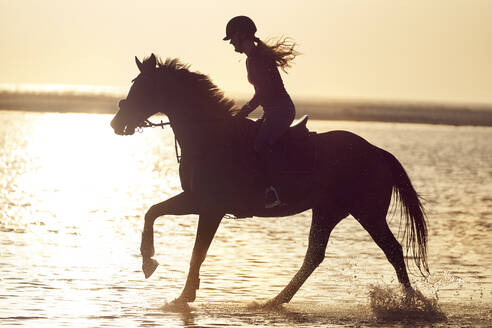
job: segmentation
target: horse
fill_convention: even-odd
[[[179,174],[183,191],[175,196],[152,206],[145,214],[141,243],[142,269],[147,279],[159,264],[154,258],[153,224],[157,218],[166,215],[199,215],[198,226],[187,278],[181,294],[174,300],[174,304],[186,304],[195,301],[200,282],[199,272],[221,220],[229,214],[238,217],[285,217],[312,209],[312,217],[308,247],[301,267],[284,289],[276,296],[265,302],[265,306],[279,306],[290,301],[305,281],[323,261],[330,233],[341,220],[350,215],[358,221],[382,250],[394,268],[399,282],[405,292],[413,292],[407,271],[408,256],[404,257],[403,247],[390,230],[386,218],[392,197],[400,204],[401,214],[405,221],[403,239],[407,255],[411,250],[416,265],[422,275],[429,274],[427,259],[427,222],[420,195],[415,190],[402,164],[390,153],[370,143],[358,135],[345,131],[333,131],[318,133],[306,130],[306,120],[289,130],[279,143],[283,145],[282,149],[311,149],[311,156],[306,152],[292,155],[297,161],[311,161],[302,172],[284,170],[273,175],[282,186],[278,193],[284,193],[282,200],[288,200],[282,206],[266,209],[263,202],[264,176],[258,173],[258,165],[251,145],[258,125],[250,119],[236,117],[237,108],[232,100],[226,97],[207,75],[191,70],[177,58],[162,61],[153,54],[142,61],[134,57],[140,73],[134,80],[126,98],[119,101],[119,109],[110,124],[117,135],[133,135],[136,129],[149,125],[148,118],[157,113],[166,114],[181,152]],[[297,140],[301,147],[290,147]],[[286,162],[287,167],[297,164]]]

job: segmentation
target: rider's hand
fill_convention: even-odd
[[[236,113],[236,117],[240,118],[244,118],[248,116],[248,115],[251,111],[251,108],[249,102],[245,104],[244,104],[237,114]]]

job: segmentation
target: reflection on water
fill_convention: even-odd
[[[140,270],[139,246],[143,215],[148,207],[177,193],[180,189],[174,154],[173,136],[169,130],[154,129],[131,137],[115,136],[109,126],[110,116],[82,114],[49,114],[0,111],[0,281],[0,322],[2,326],[18,325],[31,327],[76,326],[208,326],[287,326],[312,327],[329,325],[334,327],[365,326],[401,327],[408,325],[408,318],[397,317],[392,320],[381,320],[371,308],[369,295],[376,284],[383,299],[390,299],[385,293],[397,288],[396,276],[391,266],[364,230],[351,218],[346,219],[335,229],[329,242],[325,261],[306,283],[290,304],[277,311],[251,310],[249,304],[271,298],[283,288],[300,266],[306,249],[310,220],[310,212],[284,219],[225,220],[219,229],[202,270],[202,281],[197,300],[188,311],[177,313],[163,310],[164,303],[178,296],[183,285],[194,239],[197,220],[194,216],[160,218],[156,223],[156,257],[161,265],[148,281]],[[405,166],[417,190],[425,196],[430,224],[429,260],[432,275],[426,282],[416,274],[410,278],[426,297],[437,300],[448,321],[433,322],[433,326],[487,326],[491,323],[492,297],[492,243],[490,236],[492,229],[492,128],[482,128],[399,124],[339,122],[311,122],[310,127],[318,131],[337,129],[353,131],[396,155]],[[398,230],[399,219],[396,215],[391,221],[394,232]]]

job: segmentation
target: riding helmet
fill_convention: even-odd
[[[248,34],[252,36],[256,33],[257,29],[252,19],[246,16],[236,16],[231,19],[227,24],[226,29],[226,37],[223,38],[223,40],[230,40],[233,35],[238,32]]]

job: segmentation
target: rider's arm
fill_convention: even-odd
[[[245,117],[249,115],[253,111],[261,104],[262,104],[266,101],[271,101],[277,95],[279,88],[283,88],[283,84],[280,76],[274,62],[256,57],[250,61],[248,67],[248,74],[253,77],[255,93],[251,100],[244,105],[238,113],[238,115]]]
[[[252,99],[245,104],[243,106],[237,114],[237,116],[247,117],[250,113],[256,109],[259,105],[258,97],[255,95]]]

